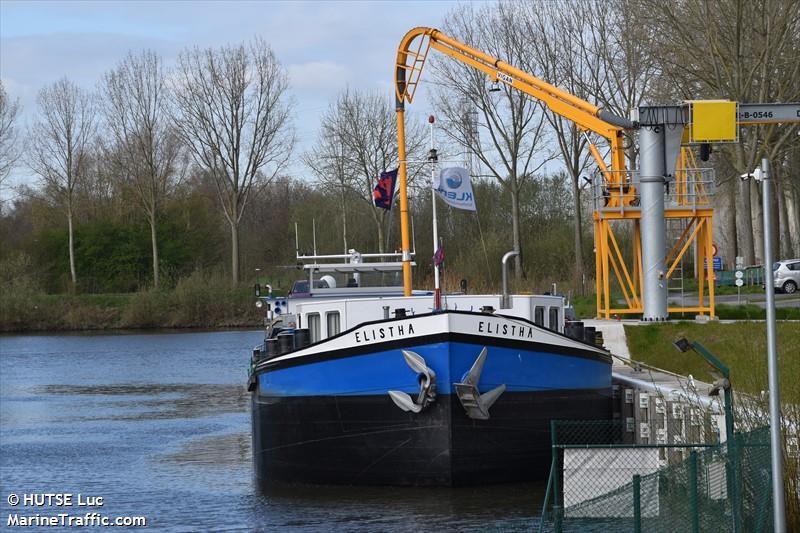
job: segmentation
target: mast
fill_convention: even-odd
[[[434,134],[434,126],[435,118],[431,114],[428,119],[430,127],[430,150],[428,159],[431,166],[431,188],[432,210],[432,221],[433,243],[434,258],[433,262],[434,266],[435,295],[434,300],[434,312],[441,309],[440,273],[439,266],[435,260],[439,245],[437,217],[436,194],[436,163],[438,159],[435,147]]]

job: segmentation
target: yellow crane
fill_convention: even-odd
[[[405,296],[411,295],[411,260],[408,217],[407,180],[404,121],[405,103],[412,103],[430,48],[485,73],[490,79],[513,87],[544,103],[551,111],[575,123],[584,133],[592,132],[606,139],[610,147],[610,166],[606,164],[597,147],[590,141],[589,148],[597,164],[602,180],[602,197],[593,211],[595,246],[595,272],[597,317],[609,318],[615,314],[642,314],[645,270],[651,295],[659,291],[652,288],[669,280],[691,245],[695,244],[695,263],[698,267],[698,305],[666,307],[666,298],[662,294],[664,310],[654,313],[662,320],[668,312],[693,312],[714,315],[714,290],[712,226],[713,213],[704,181],[695,167],[693,152],[679,146],[712,142],[736,142],[736,127],[740,124],[800,122],[800,104],[738,104],[734,102],[704,101],[647,109],[649,119],[643,119],[641,123],[651,130],[667,122],[679,126],[676,146],[664,148],[667,161],[677,161],[670,170],[674,180],[675,206],[663,210],[662,220],[679,220],[683,230],[667,254],[643,267],[641,231],[642,212],[634,181],[626,170],[623,142],[624,131],[638,128],[638,124],[607,111],[494,57],[473,48],[433,28],[416,27],[405,34],[398,48],[395,66],[395,90],[398,144],[401,239]],[[614,224],[622,221],[633,224],[633,248],[630,260],[626,260],[613,230]],[[625,301],[625,305],[615,305],[612,299],[612,274]],[[706,283],[709,297],[709,305],[704,300]],[[657,278],[652,275],[654,265],[658,267]],[[650,245],[649,256],[654,256]]]
[[[408,230],[404,125],[404,103],[412,103],[430,47],[448,56],[484,72],[494,80],[511,86],[543,102],[554,112],[574,122],[582,130],[596,133],[607,139],[611,148],[611,172],[604,172],[611,190],[619,190],[621,185],[627,189],[628,184],[615,183],[615,179],[624,175],[625,161],[623,142],[623,129],[632,127],[633,123],[606,111],[504,62],[456,40],[433,28],[419,27],[411,30],[404,36],[398,49],[395,73],[395,81],[398,140],[400,165],[399,170],[402,248],[404,255],[404,282],[406,295],[411,295],[410,246]],[[596,147],[592,143],[590,148],[600,168],[607,171],[606,164]],[[625,200],[614,197],[612,204]],[[416,50],[411,48],[417,39]]]

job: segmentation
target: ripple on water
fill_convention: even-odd
[[[187,334],[31,336],[3,338],[0,362],[0,477],[4,491],[29,492],[70,492],[104,496],[103,513],[111,515],[142,515],[148,517],[148,530],[169,532],[188,531],[417,531],[434,529],[444,531],[498,531],[531,530],[544,487],[540,484],[456,489],[440,488],[273,486],[262,492],[253,482],[249,399],[244,387],[251,346],[262,336],[257,332],[185,333]]]

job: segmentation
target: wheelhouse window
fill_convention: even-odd
[[[309,331],[310,341],[312,344],[321,340],[321,336],[320,329],[321,322],[319,313],[311,313],[306,316]]]
[[[539,326],[544,326],[545,308],[542,306],[536,306],[534,312],[534,323]]]
[[[341,331],[340,324],[340,315],[339,311],[332,311],[326,313],[327,329],[327,336],[330,337],[336,335]]]
[[[549,307],[549,316],[548,325],[549,329],[555,331],[559,331],[559,307]]]

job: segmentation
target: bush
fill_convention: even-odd
[[[166,293],[154,290],[146,290],[134,294],[130,299],[123,312],[120,326],[130,328],[141,328],[164,327],[169,315],[168,305],[169,299]]]
[[[119,293],[70,295],[66,294],[47,295],[39,292],[34,279],[30,277],[30,258],[18,258],[0,263],[0,278],[2,293],[0,300],[0,331],[85,330],[118,328],[257,327],[261,324],[260,315],[254,305],[250,288],[232,288],[228,277],[220,272],[195,271],[189,276],[179,280],[174,290],[146,290],[130,294]]]
[[[13,331],[21,328],[28,324],[36,324],[42,321],[42,313],[47,312],[47,308],[40,305],[42,296],[38,288],[37,279],[33,273],[33,265],[29,255],[22,253],[9,256],[0,262],[0,291],[2,295],[0,299],[0,322],[2,331]]]
[[[196,327],[211,327],[225,322],[225,318],[229,315],[231,289],[229,280],[220,273],[212,273],[196,270],[190,276],[180,279],[173,293],[174,309],[172,320],[173,325]]]

